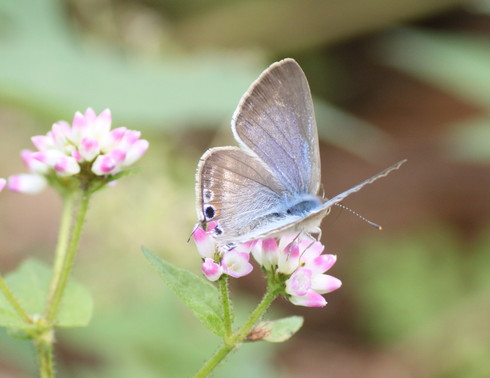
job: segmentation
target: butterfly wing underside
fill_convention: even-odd
[[[208,150],[203,156],[198,166],[196,191],[197,197],[197,211],[200,221],[205,223],[214,220],[218,222],[218,231],[215,237],[223,243],[247,239],[250,240],[261,234],[263,230],[271,227],[273,214],[277,211],[280,204],[280,199],[284,194],[285,189],[281,184],[255,155],[237,147],[219,147]]]
[[[307,193],[316,195],[320,185],[320,161],[317,129],[312,100],[308,83],[304,73],[298,64],[293,59],[285,59],[271,65],[251,86],[242,98],[232,119],[232,127],[235,137],[242,147],[256,154],[274,175],[292,195]]]
[[[400,167],[404,160],[392,166],[325,202],[317,197],[320,181],[320,163],[318,138],[312,100],[306,77],[297,63],[291,59],[285,59],[272,65],[260,75],[241,99],[232,119],[232,130],[241,147],[219,147],[208,150],[200,160],[196,176],[197,217],[203,225],[216,220],[215,236],[219,244],[243,242],[259,238],[279,235],[286,232],[310,232],[317,229],[322,219],[331,207],[349,195]]]

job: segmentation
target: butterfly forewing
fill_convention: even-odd
[[[256,154],[274,175],[289,191],[293,195],[300,193],[317,194],[320,183],[320,162],[317,131],[312,100],[307,80],[302,70],[293,59],[285,59],[270,66],[252,85],[242,99],[233,117],[232,126],[235,136],[242,146]]]

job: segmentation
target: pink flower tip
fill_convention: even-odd
[[[250,255],[245,252],[239,252],[232,250],[225,253],[222,258],[221,265],[224,273],[225,273],[232,277],[237,278],[242,277],[249,274],[253,270],[253,266],[249,263],[249,259]]]
[[[143,139],[139,139],[136,141],[128,148],[124,163],[123,164],[124,166],[128,166],[134,163],[138,160],[144,155],[147,150],[149,146],[149,142]]]
[[[5,178],[0,178],[0,193],[3,190],[6,185],[7,182]]]
[[[296,270],[286,282],[286,292],[294,296],[303,296],[307,294],[311,287],[312,271],[304,268],[300,268]]]
[[[220,278],[223,273],[223,271],[220,265],[215,262],[212,258],[206,258],[201,267],[203,274],[205,275],[207,279],[211,281],[215,281]]]
[[[9,176],[8,183],[8,188],[10,191],[28,194],[36,194],[40,192],[45,188],[47,184],[47,180],[43,176],[35,174],[21,174],[17,175]]]
[[[199,226],[194,230],[193,235],[194,240],[199,253],[203,258],[213,258],[216,251],[216,245],[215,241],[210,234],[210,232],[206,232],[203,228]]]
[[[306,295],[302,296],[291,296],[289,299],[293,304],[301,306],[312,307],[324,307],[327,303],[327,302],[324,297],[312,290],[310,290]]]
[[[338,289],[342,286],[342,281],[334,277],[329,275],[323,274],[319,274],[312,277],[312,284],[311,288],[320,294],[324,294],[332,292]]]

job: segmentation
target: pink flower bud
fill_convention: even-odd
[[[337,259],[336,255],[326,254],[325,255],[321,255],[310,260],[306,262],[304,266],[312,270],[313,274],[320,274],[325,272],[331,268],[335,263]]]
[[[221,266],[215,262],[212,258],[206,258],[201,267],[202,271],[208,280],[213,281],[215,281],[220,278],[223,273]]]
[[[94,174],[102,176],[111,173],[116,167],[116,163],[113,158],[109,155],[99,155],[94,162],[92,166],[92,171]]]
[[[51,136],[54,142],[58,147],[63,148],[67,141],[71,136],[71,130],[70,126],[67,122],[61,121],[57,122],[52,125]]]
[[[62,176],[69,176],[77,174],[80,172],[80,167],[77,162],[73,157],[63,156],[62,156],[58,158],[58,160],[53,164],[53,168]]]
[[[86,119],[84,115],[83,115],[78,111],[77,111],[74,116],[72,122],[72,130],[73,134],[72,136],[75,143],[77,143],[83,138],[84,134],[88,127],[89,126]]]
[[[112,119],[111,111],[109,109],[105,109],[97,116],[96,117],[93,122],[94,122],[93,129],[94,127],[94,134],[98,136],[102,136],[108,133],[110,130]],[[91,110],[95,116],[95,113],[90,107],[87,111]]]
[[[293,304],[302,306],[311,307],[324,307],[327,303],[325,299],[319,294],[312,290],[310,290],[306,295],[302,296],[291,296],[289,299]]]
[[[123,166],[128,166],[132,164],[141,158],[148,148],[149,146],[149,142],[143,139],[139,140],[138,140],[133,144],[131,145],[127,152],[127,153]]]
[[[237,278],[247,275],[253,270],[253,266],[249,262],[249,254],[244,252],[239,252],[232,250],[225,253],[222,258],[221,265],[224,273],[225,273],[232,277]]]
[[[272,238],[257,241],[252,250],[252,254],[259,264],[264,268],[268,270],[277,265],[278,261],[278,245],[276,239]]]
[[[31,173],[37,173],[41,174],[45,173],[49,170],[49,166],[42,162],[41,162],[35,158],[35,152],[28,150],[22,150],[21,152],[21,156],[24,163]]]
[[[294,241],[289,244],[283,250],[279,252],[278,257],[278,267],[277,271],[286,274],[290,274],[294,272],[298,268],[300,259],[300,250],[299,245],[297,241]]]
[[[84,160],[88,162],[92,161],[100,152],[100,148],[99,143],[96,139],[89,137],[84,137],[81,141],[79,147],[79,153],[81,157]]]
[[[109,132],[101,141],[101,150],[104,152],[108,152],[113,150],[119,147],[124,136],[128,128],[124,127],[119,127]]]
[[[123,146],[128,147],[135,143],[137,141],[138,141],[141,135],[141,132],[136,130],[127,130],[125,134],[122,143],[123,141]]]
[[[77,150],[75,150],[71,152],[72,157],[78,162],[82,162],[83,160],[83,159],[79,151]]]
[[[90,107],[89,107],[84,114],[84,117],[87,123],[87,124],[91,125],[96,121],[97,117],[97,116],[94,110]]]
[[[4,178],[0,178],[0,193],[3,190],[6,185],[6,179]]]
[[[31,137],[31,140],[35,147],[39,150],[45,150],[49,148],[53,148],[54,146],[54,141],[49,132],[48,135],[36,136]]]
[[[126,154],[124,151],[119,150],[115,150],[106,155],[99,155],[94,162],[92,166],[92,172],[97,175],[104,175],[117,173],[122,162],[124,161]]]
[[[314,241],[314,242],[310,239],[305,239],[300,242],[300,250],[302,251],[301,256],[301,262],[306,262],[320,256],[324,249],[324,245],[317,241]]]
[[[216,251],[216,243],[208,231],[207,233],[202,227],[197,227],[193,233],[193,238],[199,253],[203,258],[213,258]]]
[[[308,269],[300,268],[296,270],[286,282],[286,292],[294,296],[303,296],[307,294],[311,287],[311,282],[312,272]]]
[[[117,165],[119,165],[123,163],[125,161],[127,153],[126,152],[122,150],[117,149],[107,154],[109,155],[113,158]]]
[[[14,175],[9,177],[8,182],[8,188],[10,191],[28,194],[36,194],[43,190],[47,184],[47,180],[43,176],[35,174],[20,174],[18,175]]]
[[[324,294],[329,293],[338,289],[342,286],[342,282],[338,279],[332,276],[324,274],[317,274],[312,277],[312,284],[311,288],[315,291],[320,294]]]

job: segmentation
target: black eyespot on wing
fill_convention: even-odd
[[[208,206],[207,208],[206,206],[205,213],[206,219],[210,220],[210,219],[214,218],[215,214],[215,210],[213,206]]]
[[[223,232],[219,225],[217,225],[214,230],[216,234],[217,235],[221,235]]]

